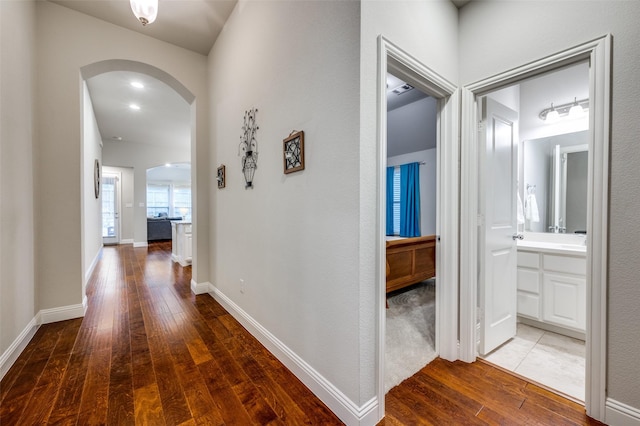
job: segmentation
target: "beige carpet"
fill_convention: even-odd
[[[435,358],[435,280],[431,279],[415,285],[400,293],[394,293],[388,299],[389,307],[386,312],[385,363],[385,393],[392,388],[413,375]]]

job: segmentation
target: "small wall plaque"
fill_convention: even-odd
[[[304,154],[304,131],[293,131],[287,138],[283,140],[284,173],[287,174],[299,171],[305,169]]]
[[[221,165],[221,166],[217,168],[217,179],[216,177],[218,189],[220,189],[225,188],[226,184],[225,167],[225,165]]]

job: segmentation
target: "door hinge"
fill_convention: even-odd
[[[479,123],[478,121],[478,132],[483,132],[485,129],[485,125],[484,121],[480,121]]]

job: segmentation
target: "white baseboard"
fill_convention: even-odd
[[[17,337],[11,345],[0,356],[0,380],[4,377],[14,363],[30,341],[38,329],[40,324],[38,322],[36,316],[29,322],[25,328]]]
[[[80,304],[72,305],[49,309],[42,310],[38,313],[37,317],[39,324],[45,324],[84,317],[85,309],[84,302]]]
[[[148,247],[148,242],[133,242],[133,244],[134,248],[141,247]]]
[[[85,292],[86,286],[91,276],[94,271],[101,256],[102,250],[102,245],[101,247],[96,254],[93,259],[91,263],[86,271],[84,276],[83,289],[83,295]]]
[[[118,244],[120,245],[129,244],[134,244],[134,240],[132,239],[121,239]]]
[[[211,285],[209,282],[199,283],[192,279],[190,283],[192,293],[196,294],[197,295],[209,293],[209,289]]]
[[[378,421],[378,407],[379,403],[376,397],[359,406],[351,400],[303,359],[272,334],[225,295],[212,285],[210,285],[210,293],[216,300],[272,353],[346,424],[363,426],[376,425]]]
[[[608,398],[605,404],[605,423],[612,426],[640,426],[640,409],[630,406],[612,399]]]

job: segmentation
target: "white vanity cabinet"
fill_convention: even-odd
[[[586,253],[578,251],[523,249],[519,247],[518,252],[517,288],[518,314],[522,321],[556,332],[567,334],[573,337],[583,338],[586,328]]]
[[[192,226],[191,222],[181,221],[172,221],[172,260],[179,263],[183,266],[191,265],[192,260]]]

